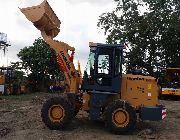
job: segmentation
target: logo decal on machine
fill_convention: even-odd
[[[63,59],[65,62],[69,70],[71,69],[70,62],[71,64],[71,62],[67,60],[66,56],[65,56],[63,51],[60,51],[61,56],[62,54]]]
[[[152,89],[152,85],[150,84],[148,84],[148,90],[151,90]]]

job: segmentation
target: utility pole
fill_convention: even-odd
[[[9,42],[7,42],[7,34],[0,32],[0,50],[3,50],[5,56],[6,51],[7,51],[9,46],[11,46]]]

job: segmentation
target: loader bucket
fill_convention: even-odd
[[[57,36],[60,31],[60,26],[61,22],[60,21],[48,3],[47,0],[44,0],[40,5],[24,8],[22,8],[20,9],[23,14],[25,15],[28,20],[32,22],[37,29],[41,31],[45,31],[46,35],[47,35],[53,38]]]

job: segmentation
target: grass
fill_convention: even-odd
[[[14,111],[18,110],[21,106],[23,102],[23,101],[27,101],[32,99],[33,98],[33,94],[23,94],[19,95],[8,95],[10,96],[1,95],[0,98],[1,100],[5,100],[4,104],[2,101],[1,108],[2,109],[6,111]]]
[[[27,101],[32,99],[35,95],[38,95],[36,94],[31,93],[27,93],[25,94],[18,95],[14,95],[4,96],[5,95],[0,96],[0,99],[11,100],[23,101]]]
[[[22,107],[22,105],[29,105],[24,102],[27,101],[32,101],[35,97],[40,95],[41,96],[44,94],[40,93],[25,93],[27,94],[13,95],[0,95],[0,101],[2,101],[0,105],[0,109],[7,111],[13,111],[18,112],[20,107]],[[4,100],[6,101],[3,101]]]

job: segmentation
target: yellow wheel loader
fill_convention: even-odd
[[[23,85],[19,84],[18,80],[14,73],[14,69],[11,67],[0,67],[0,95],[12,95],[12,94],[16,95],[22,93],[26,93],[27,91],[26,87]]]
[[[0,94],[3,95],[9,95],[13,94],[16,88],[12,85],[14,85],[13,76],[13,69],[10,67],[0,67]]]
[[[58,129],[62,130],[66,128],[76,114],[81,110],[88,112],[91,120],[104,120],[105,123],[108,129],[113,132],[119,134],[125,133],[133,130],[136,126],[137,118],[139,118],[143,121],[145,120],[158,121],[164,119],[166,116],[166,108],[158,103],[158,88],[156,79],[149,76],[126,74],[122,74],[122,63],[124,46],[120,44],[113,44],[89,43],[90,51],[89,57],[84,74],[83,79],[81,79],[81,74],[74,66],[73,60],[75,48],[70,46],[66,43],[52,39],[60,32],[60,21],[46,0],[39,5],[20,9],[27,19],[33,23],[36,28],[40,31],[44,40],[56,51],[58,64],[60,68],[64,73],[67,85],[67,90],[63,97],[55,97],[47,100],[42,107],[42,119],[46,126],[51,129]],[[69,50],[72,54],[67,54]]]
[[[163,86],[162,91],[160,97],[164,98],[173,97],[180,97],[180,68],[167,68],[165,74],[165,78],[167,82],[165,86]]]

